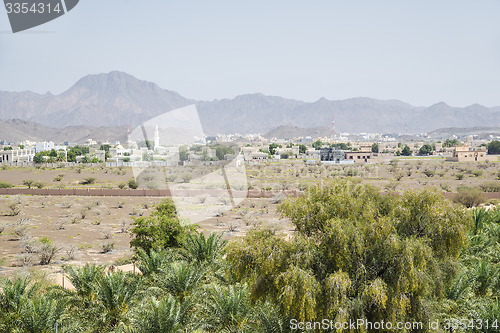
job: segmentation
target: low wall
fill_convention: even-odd
[[[43,189],[11,188],[0,188],[0,195],[31,195],[54,196],[129,196],[152,197],[171,197],[171,191],[167,189],[163,190],[137,189],[91,189]],[[240,197],[245,196],[249,198],[271,198],[281,193],[285,194],[287,196],[300,196],[303,192],[294,190],[282,191],[267,191],[251,190],[247,192],[243,191],[233,191],[233,195],[236,197]],[[224,190],[181,190],[176,192],[176,196],[184,196],[189,197],[205,195],[210,196],[219,196]]]

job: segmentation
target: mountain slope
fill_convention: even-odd
[[[41,95],[30,92],[0,92],[0,120],[17,119],[36,122],[51,127],[61,128],[82,125],[95,127],[104,126],[129,126],[133,128],[154,117],[177,108],[196,103],[202,125],[206,134],[227,133],[265,133],[279,126],[296,126],[306,128],[329,127],[334,117],[337,132],[420,133],[450,127],[500,126],[500,107],[489,108],[476,104],[463,108],[456,108],[443,103],[438,103],[429,107],[416,107],[397,100],[379,100],[368,98],[355,98],[337,101],[331,101],[324,98],[312,103],[259,94],[240,95],[234,98],[210,101],[195,101],[181,96],[174,92],[162,89],[153,83],[140,80],[128,74],[120,72],[113,72],[106,74],[88,75],[60,95],[45,94]]]
[[[93,139],[99,141],[108,141],[112,142],[119,141],[123,143],[126,141],[127,133],[127,128],[123,126],[121,127],[102,127],[78,126],[74,126],[63,128],[52,128],[33,122],[16,119],[14,120],[0,121],[0,140],[10,142],[20,142],[25,140],[34,141],[53,141],[57,143],[69,142],[78,143],[83,143],[88,139]]]

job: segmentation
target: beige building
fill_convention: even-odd
[[[18,164],[31,164],[35,155],[35,148],[27,148],[29,149],[24,149],[4,150],[0,151],[0,163],[5,164],[9,164],[13,163]]]
[[[487,153],[486,147],[482,147],[474,149],[475,148],[470,148],[466,145],[462,146],[455,146],[451,157],[447,158],[447,161],[463,162],[464,161],[488,161],[489,157]]]
[[[372,152],[360,151],[348,151],[350,152],[345,152],[345,160],[352,161],[357,162],[355,161],[362,162],[367,162],[373,159],[373,154]]]

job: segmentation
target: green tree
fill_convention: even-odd
[[[420,146],[419,153],[421,155],[432,155],[432,154],[434,150],[432,145],[428,144],[424,144],[421,148]]]
[[[378,189],[345,181],[340,181],[319,187],[311,187],[303,197],[286,199],[279,209],[295,225],[297,232],[292,239],[288,240],[270,230],[258,230],[250,232],[245,238],[230,245],[227,252],[232,275],[237,281],[248,283],[253,300],[262,300],[269,296],[284,317],[310,321],[320,318],[331,318],[335,320],[344,320],[348,318],[365,318],[372,321],[387,320],[403,321],[414,320],[427,322],[432,312],[431,301],[443,298],[456,273],[452,264],[467,245],[467,233],[471,225],[470,216],[466,211],[449,202],[439,192],[421,191],[409,191],[400,196],[382,195]]]
[[[159,203],[155,210],[149,217],[144,217],[134,218],[133,227],[130,231],[133,237],[130,244],[134,249],[141,248],[148,254],[152,249],[163,249],[173,247],[179,247],[181,243],[192,230],[191,226],[182,226],[177,214],[175,206],[172,200],[168,199]]]
[[[411,156],[412,154],[410,147],[407,145],[405,145],[401,152],[401,155],[406,156]]]
[[[500,141],[492,141],[487,145],[488,153],[489,154],[500,154]]]
[[[371,149],[372,152],[374,153],[378,153],[379,151],[379,147],[378,143],[373,143]]]
[[[225,159],[225,155],[231,154],[235,154],[235,150],[230,146],[229,146],[220,145],[216,147],[216,156],[218,160],[223,160]]]
[[[307,150],[307,147],[304,145],[299,145],[299,153],[301,154],[305,154]]]
[[[277,148],[281,148],[281,145],[279,145],[275,143],[271,143],[269,146],[268,150],[270,155],[275,155],[277,150]]]
[[[463,143],[461,143],[456,139],[446,139],[443,143],[443,147],[452,147],[459,146]]]
[[[317,150],[321,148],[323,144],[321,141],[322,140],[318,140],[312,143],[312,147],[316,149]]]

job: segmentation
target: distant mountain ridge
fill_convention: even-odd
[[[119,127],[101,127],[79,126],[72,126],[64,128],[55,128],[49,127],[33,122],[16,119],[12,120],[0,121],[0,140],[14,143],[27,140],[36,142],[47,141],[53,141],[57,143],[71,142],[72,143],[84,143],[88,139],[93,139],[102,142],[106,141],[113,142],[118,141],[125,143],[127,135],[127,129],[125,126]]]
[[[46,126],[60,128],[83,125],[92,127],[127,126],[133,128],[154,117],[177,108],[192,104],[197,106],[203,128],[206,134],[229,133],[266,133],[280,126],[288,126],[306,128],[329,127],[334,117],[336,131],[355,133],[367,132],[378,133],[422,133],[448,127],[464,127],[485,126],[500,127],[500,107],[489,108],[476,104],[463,108],[452,107],[443,102],[427,107],[418,107],[396,100],[380,100],[363,97],[332,101],[322,98],[312,103],[261,94],[240,95],[235,98],[209,101],[198,101],[186,98],[172,91],[162,89],[154,83],[141,80],[122,72],[111,72],[106,74],[88,75],[81,79],[65,92],[55,95],[49,93],[42,95],[31,92],[0,92],[0,120],[17,119],[39,123]]]

